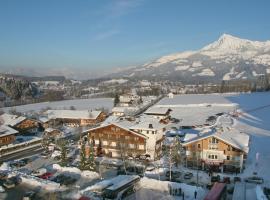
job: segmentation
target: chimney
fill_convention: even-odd
[[[149,128],[152,129],[153,129],[153,125],[151,124],[149,124]]]

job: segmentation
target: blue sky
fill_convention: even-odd
[[[265,40],[270,39],[270,0],[264,0],[186,0],[57,0],[0,0],[0,67],[33,67],[68,68],[99,69],[137,65],[167,54],[181,51],[198,49],[215,40],[223,33],[227,33],[240,37],[255,40]]]

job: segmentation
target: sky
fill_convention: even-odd
[[[264,0],[137,0],[0,0],[0,68],[28,67],[35,68],[60,68],[103,69],[139,65],[165,55],[186,50],[196,50],[216,40],[224,33],[231,34],[238,37],[254,40],[270,40],[270,0]]]

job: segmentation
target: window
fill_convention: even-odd
[[[138,137],[134,137],[134,140],[137,141],[140,139]]]
[[[199,144],[197,145],[200,150],[201,146],[201,145]]]
[[[227,156],[227,160],[230,160],[230,156]]]
[[[207,158],[212,159],[218,159],[218,156],[216,155],[211,154],[207,156],[209,157]]]
[[[131,138],[129,136],[125,136],[125,139],[128,140]]]
[[[231,151],[231,147],[229,145],[227,148],[228,151]]]
[[[210,139],[210,143],[217,144],[218,144],[218,139],[217,139],[213,137],[213,138]]]
[[[152,134],[155,134],[155,131],[152,131]]]
[[[150,131],[147,131],[147,135],[149,132]]]

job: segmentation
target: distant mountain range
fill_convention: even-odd
[[[140,66],[135,67],[112,74],[108,77],[114,78],[118,78],[122,77],[138,79],[154,79],[177,80],[187,83],[208,82],[219,82],[223,80],[235,80],[256,79],[259,75],[270,73],[270,41],[261,42],[242,39],[227,34],[223,34],[218,40],[196,51],[187,51],[164,56],[158,59]]]
[[[83,80],[99,78],[124,78],[135,79],[176,80],[185,83],[216,82],[220,82],[223,80],[249,80],[256,79],[259,75],[270,74],[270,41],[261,42],[243,39],[226,34],[223,34],[218,40],[196,51],[187,51],[164,56],[155,60],[139,66],[113,69],[89,69],[87,72],[87,69],[53,68],[36,68],[7,68],[1,67],[0,72],[5,73],[34,77],[51,76],[63,76],[70,79]]]

